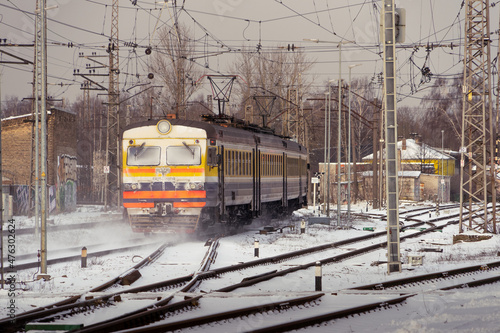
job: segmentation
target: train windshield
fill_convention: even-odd
[[[171,146],[167,147],[167,165],[197,165],[201,164],[201,150],[200,146],[196,145],[189,145],[183,142],[183,146]]]
[[[127,161],[127,165],[132,166],[159,165],[160,163],[160,154],[161,150],[160,147],[154,146],[144,146],[144,144],[140,146],[132,146],[128,147]]]

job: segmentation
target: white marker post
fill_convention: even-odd
[[[320,181],[318,177],[313,177],[311,178],[311,182],[313,185],[313,214],[315,214],[316,206],[316,199],[317,185]]]
[[[316,263],[315,270],[315,291],[322,291],[322,269],[321,262],[317,261]]]
[[[255,239],[254,242],[254,257],[259,257],[259,241]]]

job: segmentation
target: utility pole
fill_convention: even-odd
[[[107,151],[103,151],[102,142],[102,138],[103,118],[108,115],[99,112],[99,119],[97,123],[95,108],[93,104],[93,128],[92,132],[93,144],[93,150],[90,163],[94,167],[89,174],[91,181],[91,187],[92,199],[103,203],[107,194],[107,181],[103,168],[106,162],[106,155]],[[90,61],[91,63],[86,64],[86,71],[81,73],[79,69],[74,69],[74,75],[82,77],[85,81],[81,84],[81,89],[84,92],[84,112],[90,112],[90,108],[85,106],[90,104],[90,90],[101,91],[109,91],[106,87],[97,82],[96,78],[103,77],[109,77],[109,65],[101,60],[103,57],[109,59],[109,55],[102,55],[92,51],[91,55],[86,55],[80,51],[79,57]],[[101,69],[107,69],[108,73],[104,74],[95,71]],[[87,126],[87,122],[83,121],[83,126]],[[86,135],[90,135],[87,131]],[[107,127],[106,132],[107,135]]]
[[[381,209],[386,201],[384,198],[384,162],[385,156],[384,152],[385,138],[384,132],[385,120],[386,117],[385,112],[385,97],[383,97],[382,108],[379,117],[379,132],[378,139],[379,137],[378,148],[379,155],[378,168],[378,187],[377,189],[378,193],[379,205],[379,209]]]
[[[118,32],[118,0],[112,0],[111,34],[110,41],[108,45],[109,61],[109,82],[108,95],[107,118],[106,156],[105,169],[105,182],[106,186],[105,203],[106,208],[115,205],[119,207],[121,202],[120,191],[120,174],[119,147],[118,143],[119,135],[119,55]]]
[[[494,148],[494,140],[495,136],[493,124],[492,109],[491,76],[490,43],[491,45],[489,22],[489,0],[467,0],[465,7],[465,41],[463,91],[462,142],[460,150],[461,154],[461,182],[459,232],[463,232],[466,227],[483,233],[490,232],[496,233],[496,202]],[[491,196],[492,206],[492,211],[488,212],[488,200]]]
[[[342,42],[338,43],[339,53],[339,67],[338,90],[338,115],[337,152],[337,178],[336,176],[337,184],[337,226],[340,227],[341,223],[341,127],[342,119],[341,115],[342,107],[342,73],[341,69],[342,59]]]
[[[1,135],[2,131],[1,130],[2,108],[1,94],[2,74],[0,67],[0,275],[1,283],[0,287],[3,291],[4,285],[4,277],[3,242],[3,213],[4,209],[3,204],[3,179],[2,168],[3,170],[2,161],[2,152]]]
[[[41,198],[41,262],[39,279],[47,277],[47,238],[46,231],[47,209],[47,122],[46,97],[47,89],[47,50],[46,46],[47,42],[46,27],[46,0],[39,0],[38,12],[40,13],[37,28],[37,36],[42,37],[37,39],[37,44],[36,48],[39,48],[39,53],[37,50],[37,77],[40,77],[41,86],[40,91],[40,96],[35,98],[37,103],[40,97],[40,108],[41,118],[40,131],[41,135],[40,146],[40,176]]]
[[[30,187],[28,205],[29,209],[28,214],[31,215],[32,192],[34,196],[34,204],[35,218],[34,222],[35,226],[35,237],[38,238],[40,234],[40,198],[39,194],[40,168],[40,129],[39,125],[40,117],[41,95],[41,89],[47,88],[42,86],[42,75],[41,71],[42,63],[42,58],[41,54],[42,46],[42,32],[43,26],[41,19],[40,2],[37,0],[36,7],[35,23],[36,29],[35,34],[34,57],[35,58],[33,76],[34,83],[33,88],[33,103],[31,136],[32,140],[31,145],[31,158]]]
[[[378,162],[379,151],[378,146],[379,148],[379,121],[381,110],[375,107],[373,111],[372,131],[373,143],[372,142],[373,150],[373,154],[372,169],[373,174],[372,187],[373,205],[373,209],[378,209],[380,201],[379,202],[378,181],[378,166],[379,160]]]
[[[351,212],[350,214],[351,206],[351,89],[351,72],[352,68],[362,65],[360,64],[348,65],[349,71],[349,78],[348,87],[349,91],[348,102],[348,134],[347,138],[348,144],[347,142],[348,147],[347,158],[347,167],[348,183],[347,198],[348,202],[347,215],[348,223],[352,222],[351,221]]]
[[[398,180],[397,147],[396,77],[395,54],[396,33],[395,10],[395,5],[394,0],[383,0],[383,15],[384,75],[385,119],[386,183],[387,209],[387,261],[388,273],[397,272],[401,272],[400,249],[399,220],[399,203]]]

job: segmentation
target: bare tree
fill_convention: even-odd
[[[419,125],[417,120],[415,108],[407,106],[401,106],[403,107],[398,107],[397,112],[398,136],[405,138],[410,138],[411,134],[419,131],[421,126]]]
[[[424,112],[419,116],[418,120],[422,125],[419,131],[424,141],[429,143],[432,146],[441,146],[441,136],[436,134],[444,130],[445,136],[444,135],[445,146],[456,149],[460,146],[462,105],[461,80],[460,76],[450,79],[439,78],[435,81],[434,85],[430,91],[422,100],[420,107]]]
[[[352,126],[353,154],[355,154],[358,161],[364,156],[370,153],[372,149],[374,127],[378,126],[374,122],[374,113],[380,113],[381,101],[376,98],[378,88],[375,85],[371,84],[369,78],[360,78],[352,81],[351,86],[352,91],[351,96]]]
[[[23,115],[32,113],[32,102],[28,100],[20,101],[18,97],[14,96],[7,96],[4,101],[2,101],[3,104],[2,109],[2,113],[1,118],[5,118],[13,116]]]
[[[275,129],[279,134],[282,129],[283,114],[287,107],[288,91],[291,89],[297,90],[300,98],[307,93],[312,81],[307,81],[303,75],[312,67],[313,63],[307,59],[305,54],[301,51],[289,52],[277,48],[277,51],[261,52],[242,52],[239,57],[231,67],[230,71],[241,76],[244,80],[238,80],[235,89],[236,96],[240,96],[239,104],[240,104],[239,116],[243,119],[244,115],[245,107],[251,105],[255,113],[267,111],[267,121],[265,125]],[[269,109],[263,110],[261,105],[259,106],[254,97],[269,96],[269,99],[274,98],[275,102],[271,106],[268,102]]]
[[[175,27],[169,28],[165,27],[159,31],[159,42],[153,51],[151,65],[151,71],[154,76],[154,82],[164,87],[161,90],[157,89],[149,91],[148,93],[141,96],[144,105],[154,105],[161,110],[159,111],[152,109],[151,114],[156,113],[165,115],[173,113],[179,118],[187,119],[189,116],[186,112],[186,106],[189,99],[195,92],[198,88],[195,84],[196,80],[202,75],[202,71],[196,69],[196,63],[192,61],[195,51],[194,42],[190,35],[190,31],[184,25],[175,25]]]

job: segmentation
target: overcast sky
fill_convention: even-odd
[[[317,87],[331,79],[337,79],[339,74],[338,65],[339,55],[337,43],[342,40],[355,41],[342,47],[342,74],[346,79],[349,64],[363,64],[352,70],[353,78],[361,76],[372,78],[383,71],[379,45],[380,1],[354,0],[177,0],[179,21],[189,27],[197,40],[196,46],[198,55],[197,64],[208,73],[235,74],[227,72],[227,68],[244,44],[247,52],[254,52],[258,49],[273,50],[292,44],[304,51],[310,59],[318,62],[312,71],[304,74],[307,79],[315,78]],[[439,44],[455,44],[454,48],[436,48],[428,52],[422,46],[416,51],[411,48],[398,50],[399,92],[402,103],[418,104],[427,84],[420,85],[420,69],[427,65],[435,77],[462,74],[464,13],[460,0],[396,0],[396,7],[406,8],[406,40],[404,45],[411,46],[430,43]],[[48,53],[49,95],[58,98],[67,97],[71,102],[81,95],[80,85],[83,79],[73,75],[74,68],[84,72],[89,61],[79,56],[82,52],[85,56],[95,53],[104,56],[110,34],[111,0],[47,0],[47,7],[59,6],[48,11]],[[174,13],[171,1],[166,5],[161,1],[145,0],[119,0],[120,84],[121,90],[138,91],[132,86],[147,82],[148,56],[144,53],[145,47],[156,44],[157,29],[172,25]],[[6,38],[8,43],[33,43],[35,1],[0,0],[0,38]],[[31,97],[32,65],[3,64],[1,68],[1,91],[2,101],[6,96]],[[490,9],[490,23],[493,42],[492,59],[497,56],[498,4]],[[0,47],[0,49],[33,62],[33,49],[29,47]],[[303,39],[319,39],[328,43],[311,43]],[[15,60],[4,53],[0,58],[4,61]],[[138,43],[138,48],[126,46],[126,42]],[[202,93],[210,93],[207,84]],[[412,94],[416,87],[423,92]],[[210,55],[219,50],[223,55]],[[68,48],[67,43],[73,43],[73,48]]]

